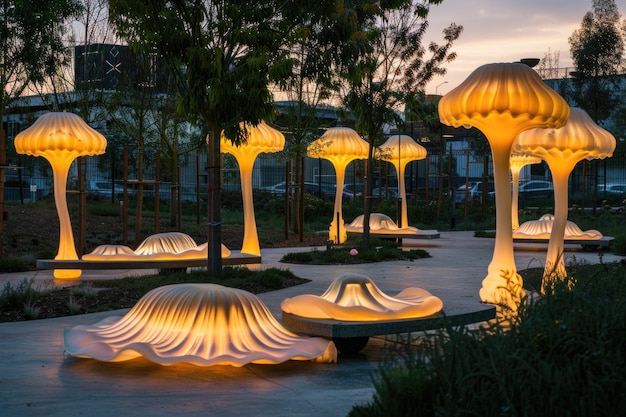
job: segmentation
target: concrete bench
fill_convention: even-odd
[[[81,260],[64,260],[42,259],[37,259],[37,268],[42,269],[73,269],[88,270],[111,269],[180,269],[194,267],[207,267],[209,259],[203,258],[196,259],[153,260],[91,260],[87,261]],[[237,253],[231,253],[230,257],[222,258],[222,265],[228,266],[250,264],[261,264],[261,256]]]
[[[282,317],[283,324],[289,329],[296,333],[313,336],[321,336],[333,340],[340,351],[346,353],[355,353],[364,348],[371,336],[412,333],[443,328],[447,326],[461,326],[490,320],[496,317],[496,306],[481,303],[455,306],[446,306],[442,313],[432,316],[414,319],[393,320],[389,321],[357,322],[352,322],[306,318],[283,312]]]

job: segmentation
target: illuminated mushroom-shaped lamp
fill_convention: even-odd
[[[164,365],[179,363],[188,363],[200,366],[223,365],[242,366],[249,363],[276,364],[291,360],[310,360],[320,362],[336,362],[337,352],[334,343],[324,338],[298,336],[282,326],[258,297],[246,291],[213,284],[180,284],[160,287],[149,292],[123,317],[109,317],[91,325],[81,325],[64,331],[64,348],[69,355],[109,362],[117,362],[129,360],[142,356],[153,362]]]
[[[612,156],[616,143],[614,136],[596,124],[582,109],[572,108],[569,118],[564,127],[554,130],[534,129],[521,133],[514,144],[514,152],[522,152],[537,156],[545,160],[551,171],[553,177],[555,205],[554,222],[550,236],[542,284],[542,292],[549,288],[555,278],[564,278],[566,274],[563,258],[564,236],[568,213],[568,178],[577,163],[585,159],[598,159]]]
[[[519,184],[519,176],[522,168],[527,165],[540,163],[541,159],[537,157],[529,155],[516,153],[512,153],[510,157],[510,168],[513,188],[512,193],[512,230],[516,230],[519,226],[518,196]]]
[[[569,107],[563,98],[547,86],[533,69],[522,63],[495,63],[480,66],[463,82],[440,100],[438,104],[439,115],[442,123],[456,127],[475,127],[481,131],[489,141],[492,153],[496,204],[496,232],[493,256],[479,294],[482,301],[502,305],[516,311],[518,306],[517,302],[524,294],[521,277],[517,273],[513,250],[511,208],[511,189],[509,181],[509,160],[513,143],[518,134],[532,128],[557,128],[563,126],[569,114]]]
[[[408,216],[404,175],[405,169],[407,164],[412,161],[425,159],[427,155],[426,149],[414,141],[410,136],[404,135],[393,135],[383,144],[379,148],[380,159],[390,162],[396,170],[398,178],[398,187],[402,204],[401,211],[401,217],[398,222],[398,227],[401,228],[408,226]]]
[[[60,227],[60,235],[59,248],[55,259],[62,260],[78,260],[75,246],[66,198],[66,186],[69,170],[72,163],[77,157],[99,155],[105,152],[107,143],[105,138],[75,114],[62,112],[51,112],[43,115],[30,127],[17,135],[14,142],[17,153],[44,157],[51,165],[53,173],[55,203],[59,217]],[[54,270],[54,277],[58,279],[75,279],[80,277],[82,270]]]
[[[310,144],[307,149],[308,156],[314,158],[323,158],[329,160],[332,164],[336,173],[336,192],[334,210],[334,215],[329,230],[329,240],[339,243],[344,243],[347,239],[347,235],[342,214],[342,199],[345,174],[345,170],[349,163],[355,160],[368,158],[369,144],[364,140],[352,129],[345,127],[334,127],[329,129],[318,139]]]
[[[260,255],[260,248],[254,212],[252,189],[252,175],[254,163],[257,157],[261,153],[271,153],[283,150],[285,143],[285,136],[277,130],[271,127],[263,121],[256,126],[251,126],[247,123],[244,124],[247,131],[247,142],[236,145],[222,133],[221,140],[221,151],[224,153],[231,153],[235,158],[239,166],[243,199],[244,219],[244,234],[241,252],[258,256]]]

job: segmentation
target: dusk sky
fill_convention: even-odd
[[[453,22],[464,27],[461,37],[455,43],[452,49],[458,53],[457,59],[446,67],[448,71],[446,76],[434,78],[426,89],[426,93],[444,95],[463,81],[475,68],[487,63],[517,61],[522,58],[543,58],[548,51],[560,53],[559,67],[572,67],[572,61],[570,56],[568,38],[580,25],[585,13],[592,10],[592,0],[444,0],[440,6],[432,6],[428,17],[429,25],[427,40],[442,43],[441,31]],[[622,15],[626,12],[626,0],[617,0],[616,3]]]

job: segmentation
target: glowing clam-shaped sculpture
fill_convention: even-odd
[[[123,317],[110,317],[94,324],[77,326],[64,331],[64,348],[68,355],[110,362],[126,361],[142,356],[153,362],[164,365],[179,363],[188,363],[200,366],[223,365],[241,366],[249,363],[266,364],[276,364],[291,360],[309,360],[321,362],[336,362],[337,352],[333,342],[323,338],[299,336],[286,330],[272,315],[260,299],[251,293],[214,284],[181,284],[156,288],[147,294]]]
[[[345,274],[333,281],[325,293],[320,296],[306,294],[286,299],[281,304],[281,309],[286,313],[306,318],[335,320],[356,322],[357,321],[379,321],[417,318],[429,316],[440,312],[443,308],[443,302],[439,298],[420,288],[409,288],[405,289],[393,297],[382,292],[369,277],[358,274]]]
[[[475,127],[481,131],[489,141],[492,153],[496,204],[496,232],[493,257],[479,293],[482,301],[502,305],[514,311],[518,308],[517,302],[524,294],[521,277],[517,273],[513,250],[511,208],[511,189],[509,179],[509,160],[514,139],[523,131],[534,128],[557,128],[564,125],[569,114],[569,107],[564,99],[546,85],[535,71],[523,63],[496,63],[484,65],[478,68],[463,82],[439,101],[438,109],[441,122],[455,127]]]
[[[66,187],[69,170],[72,163],[77,157],[104,154],[107,144],[106,139],[75,114],[62,112],[51,112],[43,115],[30,127],[17,135],[14,142],[17,153],[43,157],[50,163],[53,173],[55,203],[59,217],[60,227],[59,249],[55,259],[64,260],[78,260],[75,246],[66,198]],[[83,274],[81,270],[66,269],[68,270],[54,270],[54,277],[61,279],[77,279]]]
[[[513,232],[513,237],[516,239],[549,239],[552,232],[554,220],[554,215],[550,214],[544,214],[540,219],[531,221],[524,222],[518,229]],[[603,237],[602,233],[594,229],[583,231],[574,223],[570,221],[567,221],[565,226],[564,235],[564,240],[599,240]]]
[[[369,144],[359,136],[357,132],[352,129],[345,127],[334,127],[329,129],[318,139],[310,144],[307,149],[307,156],[314,158],[323,158],[329,160],[332,164],[336,173],[336,192],[333,216],[329,230],[329,240],[339,243],[344,243],[347,239],[347,235],[342,214],[342,200],[346,166],[351,162],[360,159],[368,159]]]
[[[160,233],[150,236],[143,241],[135,251],[126,246],[120,245],[101,245],[97,247],[91,253],[83,255],[82,260],[86,261],[117,260],[170,260],[193,259],[205,259],[208,255],[208,244],[197,245],[195,241],[189,235],[179,232],[168,232],[166,233]],[[222,244],[221,256],[226,259],[231,253],[227,247]]]
[[[418,229],[414,227],[409,226],[401,228],[397,226],[395,222],[387,215],[380,213],[370,213],[370,230],[373,232],[382,232],[388,234],[414,234],[418,233]],[[349,224],[345,226],[347,231],[350,232],[362,233],[364,225],[364,215],[359,215]]]
[[[244,253],[260,256],[260,247],[254,212],[252,188],[252,175],[254,163],[257,157],[261,153],[271,153],[283,150],[285,143],[285,136],[277,130],[269,126],[263,121],[254,127],[247,125],[245,127],[248,135],[247,142],[236,145],[222,133],[221,138],[221,151],[224,153],[231,153],[235,158],[239,166],[243,199],[244,219],[244,234],[241,252]]]

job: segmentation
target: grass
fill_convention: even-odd
[[[570,416],[614,416],[626,414],[626,328],[626,297],[625,266],[619,263],[600,265],[581,265],[570,269],[569,277],[555,286],[553,292],[522,306],[516,319],[504,326],[494,323],[479,329],[450,327],[420,339],[421,344],[391,352],[394,357],[382,365],[374,377],[375,393],[370,403],[354,406],[349,417],[394,416],[543,416],[547,415]]]
[[[302,264],[329,265],[350,264],[369,263],[396,260],[412,260],[431,257],[429,253],[422,249],[403,250],[394,241],[374,239],[368,249],[364,249],[358,244],[330,245],[324,250],[315,249],[311,251],[303,252],[291,252],[284,255],[280,262]]]

